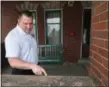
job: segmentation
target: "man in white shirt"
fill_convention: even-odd
[[[11,30],[8,34],[5,39],[5,46],[6,54],[6,58],[8,58],[8,61],[10,65],[12,68],[12,74],[28,74],[26,75],[31,74],[40,75],[44,74],[47,75],[46,71],[40,66],[38,64],[38,51],[37,44],[35,38],[31,36],[30,32],[32,31],[33,21],[32,17],[32,13],[28,11],[22,11],[18,19],[18,23],[16,27]]]

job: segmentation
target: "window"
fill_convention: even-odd
[[[61,31],[61,20],[60,22],[61,18],[61,15],[60,10],[55,10],[53,11],[46,11],[45,13],[46,27],[46,44],[53,45],[53,44],[56,45],[56,44],[60,44],[61,39],[60,41]]]

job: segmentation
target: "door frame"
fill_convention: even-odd
[[[46,23],[45,18],[46,20],[45,13],[47,11],[53,11],[60,10],[61,14],[61,27],[60,25],[61,29],[61,43],[63,46],[63,9],[44,9],[44,26],[45,38],[45,46],[46,44]]]
[[[36,19],[35,24],[35,38],[37,42],[37,44],[39,44],[38,35],[38,23],[37,14],[37,10],[28,10],[31,11],[33,13],[35,13],[35,21]]]
[[[60,32],[61,36],[60,34],[60,39],[61,39],[60,43],[62,47],[62,51],[61,49],[62,53],[61,60],[60,59],[61,62],[59,63],[63,63],[63,8],[59,8],[61,9],[44,9],[44,27],[45,39],[45,45],[47,45],[46,42],[47,35],[46,31],[47,33],[46,28],[47,30],[46,23],[46,19],[45,21],[46,17],[46,11],[58,11],[56,10],[60,11],[61,16],[61,20],[59,21],[61,21],[60,25],[61,23],[60,30],[61,28]]]
[[[91,9],[92,11],[92,8],[90,7],[83,7],[82,18],[82,26],[81,31],[82,29],[81,36],[81,42],[80,55],[80,60],[79,58],[78,63],[79,63],[83,62],[82,63],[87,62],[87,60],[83,60],[82,55],[82,50],[83,44],[82,46],[83,42],[83,31],[84,25],[83,27],[84,23],[84,10],[87,9]]]

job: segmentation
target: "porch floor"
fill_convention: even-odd
[[[74,63],[65,63],[61,65],[59,64],[47,64],[49,65],[45,64],[41,65],[43,64],[40,65],[44,67],[44,70],[45,68],[49,76],[55,76],[53,75],[58,76],[88,76],[87,70],[85,68],[84,64]],[[7,68],[5,68],[2,72],[2,74],[11,74],[11,68],[9,67]]]

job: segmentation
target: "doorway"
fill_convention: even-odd
[[[85,8],[87,9],[84,9],[83,18],[83,35],[82,48],[82,59],[89,59],[89,54],[90,40],[90,34],[91,20],[91,9],[88,8],[89,9]]]
[[[45,38],[46,44],[44,45],[40,45],[39,50],[39,58],[40,62],[51,63],[55,62],[56,63],[62,63],[62,52],[61,37],[61,10],[53,9],[55,10],[50,10],[46,9],[45,12],[45,36],[46,34]]]

